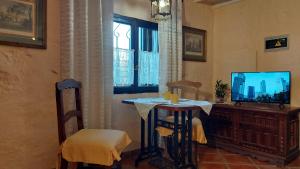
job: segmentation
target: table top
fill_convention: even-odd
[[[179,99],[179,103],[178,104],[174,104],[170,103],[170,101],[165,100],[162,98],[136,98],[134,99],[128,99],[122,100],[122,103],[127,104],[133,104],[140,101],[142,99],[149,100],[153,99],[153,104],[158,104],[154,106],[156,107],[154,108],[160,109],[174,111],[178,111],[195,110],[202,110],[202,107],[201,107],[197,105],[189,105],[184,103],[191,102],[196,102],[201,103],[201,102],[205,103],[209,103],[205,101],[199,101],[187,99]],[[151,104],[150,100],[148,103]],[[204,105],[205,107],[205,104]]]

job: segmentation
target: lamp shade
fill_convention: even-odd
[[[171,15],[171,0],[151,0],[151,15],[153,19],[157,21],[164,20],[168,19]]]

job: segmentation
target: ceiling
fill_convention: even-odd
[[[194,2],[201,3],[209,5],[216,5],[229,2],[234,0],[193,0]]]

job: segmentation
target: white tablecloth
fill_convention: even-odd
[[[143,98],[129,99],[125,101],[133,102],[140,116],[146,121],[150,110],[154,108],[157,105],[163,104],[164,105],[176,106],[180,107],[191,106],[197,106],[201,107],[203,111],[207,113],[209,115],[213,105],[211,102],[205,101],[200,101],[185,99],[179,99],[179,100],[178,104],[173,104],[168,100],[164,100],[166,99],[162,98],[156,97],[158,98]]]

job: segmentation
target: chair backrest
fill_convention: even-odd
[[[66,136],[65,123],[73,117],[75,116],[77,119],[78,130],[83,129],[83,120],[81,106],[81,100],[80,93],[81,83],[72,79],[67,79],[56,83],[56,96],[57,112],[58,124],[59,142],[60,144],[64,142],[66,138]],[[64,108],[63,97],[64,97],[63,92],[63,91],[67,89],[75,90],[75,110],[70,110],[72,111],[65,112]]]
[[[204,96],[205,101],[206,100],[209,99],[210,95],[208,92],[204,92],[200,90],[202,83],[200,82],[196,82],[185,80],[181,80],[179,81],[171,82],[167,83],[168,88],[170,89],[168,90],[174,93],[177,89],[177,92],[181,93],[181,97],[183,97],[189,93],[193,95],[194,97],[192,99],[200,100],[200,95]]]

